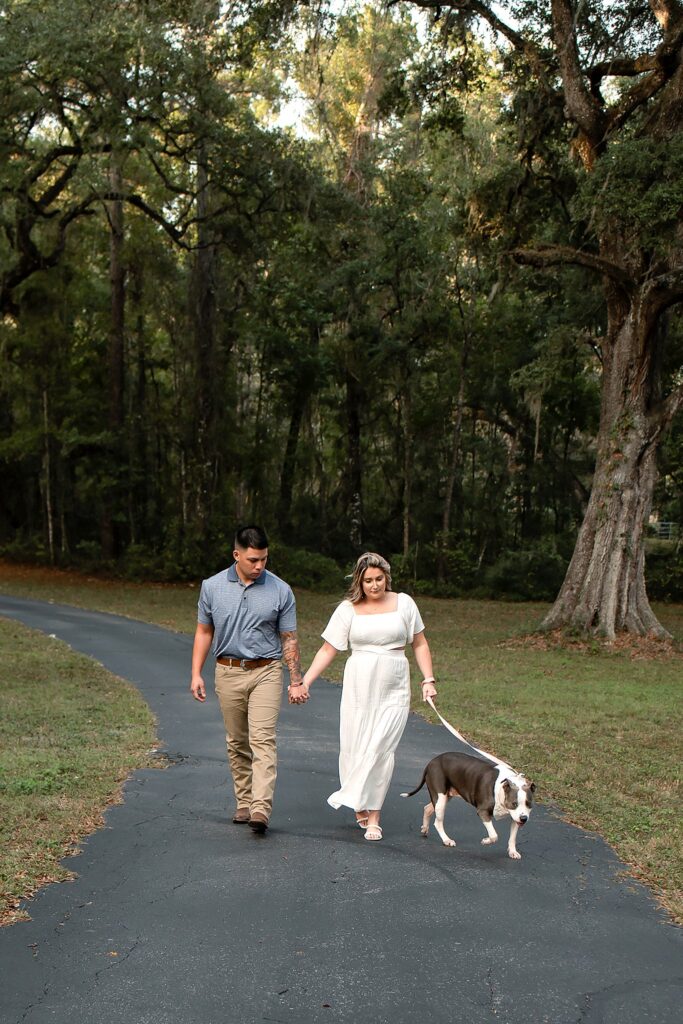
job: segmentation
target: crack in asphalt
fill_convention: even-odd
[[[47,995],[49,989],[49,985],[45,985],[42,993],[39,999],[28,1005],[19,1019],[19,1022],[26,1020],[29,1013],[35,1008],[41,1005]]]
[[[119,966],[126,962],[140,943],[140,936],[136,936],[136,938],[130,947],[126,951],[123,956],[111,957],[111,962],[94,972],[94,980],[97,984],[101,975],[109,971],[114,968]]]
[[[488,969],[487,976],[489,991],[489,1002],[490,1012],[497,1017],[502,1003],[501,997],[499,993],[499,988],[496,984],[494,976],[494,970],[491,965]]]
[[[601,1005],[612,996],[618,994],[631,998],[636,994],[650,990],[656,990],[663,986],[678,987],[683,981],[683,977],[669,977],[646,979],[633,979],[602,987],[582,994],[585,1003],[575,1024],[585,1024],[590,1021],[594,1009],[600,1016],[594,1024],[600,1024],[604,1016]]]

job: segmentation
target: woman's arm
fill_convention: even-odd
[[[316,654],[309,668],[305,674],[302,681],[302,685],[308,688],[332,662],[338,653],[337,649],[329,643],[325,641]]]
[[[433,673],[431,652],[424,631],[415,634],[413,639],[412,646],[417,664],[423,676],[422,689],[423,700],[426,700],[428,696],[433,698],[438,694],[434,685],[434,677]]]

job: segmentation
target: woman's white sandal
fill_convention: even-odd
[[[367,829],[364,838],[369,841],[378,841],[383,838],[382,833],[382,828],[378,825],[370,825]]]
[[[357,825],[362,829],[367,829],[369,819],[367,814],[359,818],[357,816],[356,821]]]

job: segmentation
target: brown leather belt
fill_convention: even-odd
[[[247,669],[253,669],[263,667],[273,663],[278,660],[274,658],[244,659],[239,659],[224,657],[220,657],[216,658],[217,664],[229,667]]]

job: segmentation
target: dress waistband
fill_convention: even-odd
[[[352,655],[358,653],[369,653],[375,655],[387,656],[397,658],[405,657],[405,647],[395,648],[389,648],[379,645],[363,645],[352,648]]]

